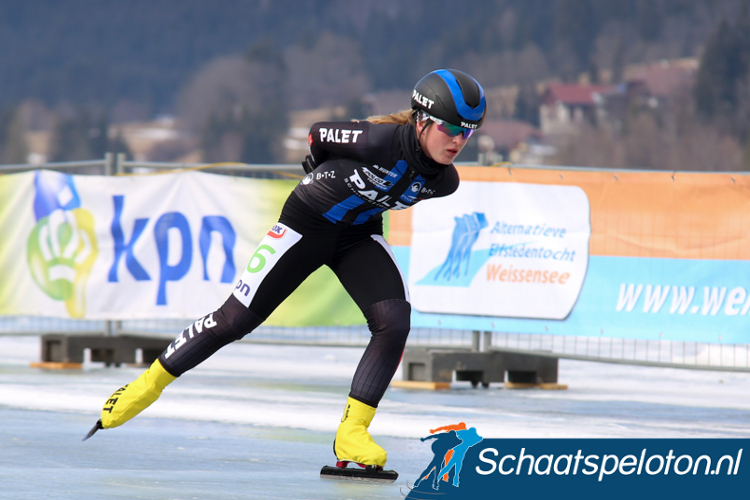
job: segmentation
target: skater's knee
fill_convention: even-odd
[[[239,302],[234,296],[230,296],[228,300],[216,311],[195,322],[187,330],[194,329],[196,334],[205,334],[211,337],[217,342],[223,345],[239,340],[259,326],[263,321],[246,307]]]
[[[410,330],[410,321],[411,307],[408,301],[396,299],[378,302],[372,305],[365,312],[365,316],[367,320],[369,328],[374,336],[379,336],[395,342],[405,342]]]
[[[243,337],[259,325],[263,321],[233,297],[233,295],[216,311],[207,315],[191,324],[177,336],[173,342],[169,344],[159,358],[163,365],[171,374],[178,376],[205,360],[222,347]]]
[[[216,321],[222,326],[211,333],[215,335],[224,337],[229,342],[241,339],[260,325],[263,320],[238,301],[232,294],[216,313]]]
[[[211,337],[215,343],[224,345],[242,338],[256,328],[263,321],[240,303],[234,296],[230,296],[228,300],[217,310],[196,321],[185,329],[183,336],[186,342],[196,337],[203,336]]]

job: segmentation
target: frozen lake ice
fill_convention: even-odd
[[[389,389],[369,430],[389,454],[388,467],[401,473],[398,482],[388,485],[319,480],[321,465],[334,465],[331,443],[347,397],[349,382],[363,349],[261,345],[242,342],[231,345],[169,386],[160,399],[137,418],[116,429],[100,431],[87,442],[80,441],[98,417],[103,402],[117,387],[138,377],[141,368],[107,368],[95,363],[83,370],[51,371],[30,368],[30,363],[39,360],[39,338],[0,336],[0,497],[12,499],[255,499],[298,499],[401,498],[432,457],[430,445],[419,441],[432,428],[463,421],[488,438],[637,438],[750,437],[750,373],[695,371],[560,360],[559,382],[570,386],[567,391],[509,390],[493,384],[489,389],[472,389],[468,382],[455,383],[448,392]]]

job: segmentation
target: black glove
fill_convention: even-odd
[[[302,166],[306,174],[308,174],[312,172],[317,166],[313,160],[312,156],[311,155],[307,155],[302,163]]]

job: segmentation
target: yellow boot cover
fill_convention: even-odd
[[[350,461],[366,465],[373,465],[384,466],[388,457],[385,450],[375,443],[367,430],[375,414],[376,409],[352,398],[348,398],[347,404],[344,415],[338,428],[334,444],[334,451],[339,461]]]
[[[153,403],[160,395],[163,389],[176,378],[167,372],[157,360],[133,382],[120,388],[105,402],[101,415],[101,424],[104,429],[120,426],[137,415]]]

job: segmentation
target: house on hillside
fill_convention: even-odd
[[[677,96],[684,92],[688,91],[693,87],[699,66],[699,61],[693,58],[674,60],[667,60],[641,65],[635,65],[626,69],[624,78],[626,82],[641,82],[648,89],[648,93],[661,103]]]
[[[546,157],[554,154],[554,148],[547,144],[541,131],[529,123],[516,120],[485,120],[482,127],[477,133],[480,152],[480,158],[487,158],[492,160],[479,163],[492,164],[501,161],[508,161],[518,164],[543,164]]]
[[[541,132],[547,136],[564,135],[576,132],[581,124],[604,125],[617,129],[632,109],[658,109],[669,105],[692,88],[698,68],[698,61],[694,59],[683,59],[674,61],[663,61],[641,65],[632,66],[626,69],[624,81],[614,84],[602,85],[551,83],[544,88],[539,114]]]
[[[575,132],[582,123],[587,122],[593,124],[598,123],[602,117],[602,105],[607,94],[618,91],[615,85],[590,85],[559,83],[549,83],[542,94],[540,109],[540,130],[545,135],[559,135]]]

